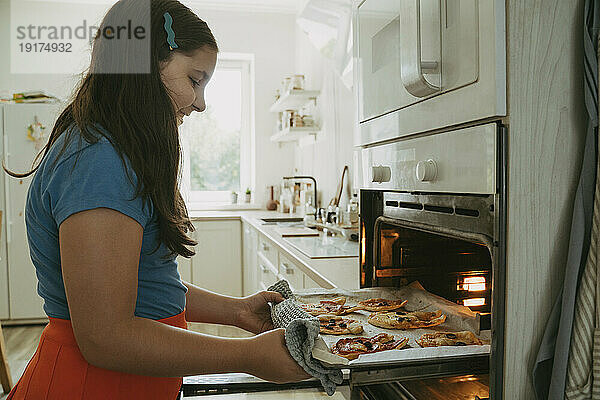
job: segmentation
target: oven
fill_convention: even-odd
[[[505,128],[499,122],[485,125],[363,149],[363,160],[371,164],[363,168],[364,181],[360,196],[360,288],[379,287],[402,287],[416,280],[429,292],[466,307],[479,314],[480,329],[491,341],[490,354],[449,360],[433,360],[394,367],[351,370],[350,381],[354,399],[502,399],[505,279],[506,163]]]
[[[356,93],[360,126],[359,145],[367,145],[418,133],[506,115],[505,0],[364,0],[355,2],[353,23]]]

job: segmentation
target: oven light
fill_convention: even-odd
[[[485,305],[485,298],[473,298],[471,299],[467,299],[463,300],[463,305],[467,307],[472,307],[481,306]]]
[[[486,281],[485,277],[466,277],[463,282],[463,290],[465,290],[471,292],[483,291],[486,290]]]
[[[365,227],[363,223],[362,227],[361,248],[361,265],[363,265],[363,267],[366,263],[366,242]]]

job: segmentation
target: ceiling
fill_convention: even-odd
[[[192,4],[198,7],[202,8],[226,10],[266,12],[299,13],[306,3],[306,0],[182,0],[183,3]]]
[[[304,7],[308,0],[180,0],[183,4],[192,5],[196,8],[204,9],[238,11],[261,12],[292,13],[295,14],[300,12]],[[29,0],[29,1],[52,2],[56,1],[64,3],[71,2],[81,4],[81,3],[94,4],[114,4],[117,0]]]

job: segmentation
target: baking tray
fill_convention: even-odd
[[[436,327],[424,329],[398,330],[386,329],[373,326],[366,321],[371,313],[367,311],[360,311],[349,314],[345,317],[362,321],[364,332],[359,335],[319,335],[312,353],[314,357],[326,365],[347,368],[381,367],[420,363],[437,362],[456,360],[465,360],[490,355],[490,331],[479,331],[480,316],[466,307],[454,303],[428,292],[417,282],[400,288],[369,288],[354,290],[332,289],[306,289],[295,293],[297,300],[302,303],[318,303],[319,300],[330,299],[340,296],[346,296],[346,305],[354,305],[359,301],[371,298],[400,299],[408,301],[404,309],[408,311],[430,311],[441,310],[447,317],[445,323]],[[409,337],[409,343],[401,350],[390,350],[372,354],[365,354],[356,359],[351,361],[330,352],[331,346],[341,339],[362,336],[369,337],[384,332],[399,337]],[[422,334],[440,331],[462,331],[469,330],[476,334],[486,344],[474,346],[447,346],[427,348],[422,348],[415,342]]]

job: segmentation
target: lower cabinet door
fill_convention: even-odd
[[[242,276],[241,221],[221,220],[223,221],[195,221],[194,225],[196,229],[195,236],[197,243],[196,254],[192,259],[192,283],[208,290],[221,294],[236,296],[242,296]]]
[[[10,319],[30,319],[47,318],[43,309],[43,300],[37,293],[37,278],[34,266],[30,259],[28,246],[18,245],[15,241],[15,236],[9,244],[8,264],[9,274],[9,291],[10,313]],[[13,228],[13,235],[17,235],[18,229]]]
[[[258,265],[258,269],[260,276],[259,281],[260,279],[259,286],[260,290],[266,290],[270,286],[277,282],[277,277],[274,271],[267,264],[263,262],[259,258]]]
[[[260,290],[258,286],[257,269],[257,259],[258,233],[249,223],[242,223],[243,233],[243,292],[244,296],[253,294]]]
[[[177,260],[178,265],[178,269],[181,279],[188,282],[192,282],[192,272],[191,270],[192,266],[191,259],[186,258],[181,256],[178,256],[176,260]]]
[[[299,290],[303,288],[303,282],[304,274],[300,268],[299,268],[291,261],[280,252],[279,257],[279,276],[288,281],[289,284],[293,292],[294,291]]]
[[[306,275],[304,275],[304,287],[305,289],[314,288],[319,288],[322,287],[318,284],[316,282]]]

